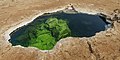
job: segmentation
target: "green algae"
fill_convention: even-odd
[[[98,16],[100,15],[92,15],[81,13],[72,14],[61,12],[63,11],[57,11],[59,12],[49,13],[43,14],[43,15],[38,17],[30,23],[15,30],[10,34],[11,39],[9,40],[12,44],[13,46],[20,45],[26,47],[34,47],[38,48],[42,50],[51,50],[60,39],[68,37],[89,37],[93,36],[98,32],[106,30],[106,28],[104,28],[108,25]]]
[[[60,39],[71,35],[71,32],[67,24],[67,21],[60,19],[54,18],[50,17],[52,18],[48,18],[47,20],[44,20],[38,23],[39,22],[32,24],[30,24],[29,27],[26,28],[24,32],[20,33],[20,35],[19,35],[14,38],[14,41],[11,40],[11,42],[15,45],[21,45],[26,47],[30,46],[32,47],[36,47],[43,50],[49,50],[53,48],[57,41],[61,40]]]

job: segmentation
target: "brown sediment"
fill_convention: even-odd
[[[20,26],[26,24],[32,20],[34,20],[31,18],[36,18],[33,16],[37,16],[42,13],[57,10],[55,9],[60,9],[69,5],[69,4],[73,4],[77,11],[79,11],[87,13],[94,13],[94,14],[98,13],[102,13],[108,16],[109,18],[109,19],[113,20],[113,18],[115,18],[116,10],[114,13],[114,10],[118,9],[119,11],[120,7],[120,0],[100,0],[102,1],[94,0],[68,0],[70,1],[62,0],[54,0],[56,1],[50,0],[2,0],[4,1],[0,1],[0,60],[119,60],[120,58],[120,37],[119,39],[120,33],[120,26],[119,19],[116,19],[113,22],[113,28],[107,29],[109,30],[98,33],[94,36],[89,38],[74,38],[70,37],[63,39],[58,42],[53,50],[49,51],[45,52],[47,51],[42,52],[41,50],[34,48],[30,48],[32,47],[26,48],[17,46],[12,47],[12,45],[6,40],[10,38],[9,37],[5,37],[7,38],[5,41],[4,37],[4,33],[7,31],[8,34],[15,29]],[[117,16],[120,17],[119,12],[117,12]],[[9,32],[9,29],[13,29],[11,30]]]

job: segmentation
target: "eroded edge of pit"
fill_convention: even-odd
[[[21,27],[25,25],[26,25],[31,22],[39,16],[44,14],[45,13],[47,12],[42,12],[44,13],[40,13],[34,16],[35,17],[30,17],[33,19],[28,20],[30,19],[25,19],[29,21],[25,22],[27,21],[21,23],[21,24],[16,25],[18,26],[12,27],[5,32],[5,41],[6,39],[8,43],[10,41],[8,41],[10,38],[9,34],[15,30],[19,27]],[[84,37],[82,38],[78,38],[81,39],[83,40],[84,39],[90,39],[94,37],[95,37],[100,34],[105,35],[105,32],[107,31],[102,31],[97,33],[96,34],[96,35],[92,37],[88,38]],[[65,39],[60,39],[55,46],[52,50],[43,50],[45,51],[41,50],[40,51],[44,52],[48,51],[46,52],[50,51],[54,51],[55,47],[60,44],[62,43],[60,42],[59,41],[63,41]],[[49,13],[56,12],[64,9],[69,7],[70,6],[72,5],[68,5],[68,6],[60,9],[49,11],[50,12],[46,11]],[[28,48],[33,48],[35,47],[24,47],[19,45],[17,46],[13,46],[11,47],[15,47]],[[93,13],[91,13],[91,10],[90,13],[86,12],[87,14],[94,14],[92,15],[97,14],[101,12],[96,12],[96,11]],[[79,12],[81,11],[76,10]],[[108,30],[110,30],[109,28]],[[68,36],[67,38],[69,38]],[[39,50],[38,48],[37,50]],[[72,37],[71,36],[71,38],[72,38]],[[37,48],[35,48],[35,49],[36,49]]]

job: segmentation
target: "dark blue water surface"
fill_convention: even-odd
[[[105,26],[107,26],[107,24],[103,21],[105,20],[101,20],[103,19],[98,16],[100,15],[93,15],[81,13],[71,14],[66,13],[62,12],[57,12],[53,13],[47,13],[43,15],[38,17],[32,22],[27,25],[20,28],[19,28],[10,34],[11,38],[12,39],[13,39],[17,36],[21,35],[22,32],[26,30],[26,27],[27,29],[30,25],[35,24],[37,24],[42,23],[40,22],[46,19],[51,17],[55,17],[59,19],[62,19],[68,21],[68,25],[72,33],[71,32],[72,37],[89,37],[93,36],[98,32],[106,30]]]
[[[72,36],[75,37],[89,37],[94,35],[98,32],[103,31],[107,28],[104,27],[107,26],[106,22],[103,21],[105,20],[103,20],[98,16],[100,15],[93,15],[81,13],[74,14],[70,14],[62,12],[56,12],[58,13],[49,14],[49,13],[39,17],[34,20],[37,20],[38,21],[42,19],[46,19],[50,17],[56,17],[60,19],[67,20],[68,21],[68,25],[70,29],[72,32]]]

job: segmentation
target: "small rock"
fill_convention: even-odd
[[[106,37],[111,37],[113,35],[110,33],[106,33]]]

